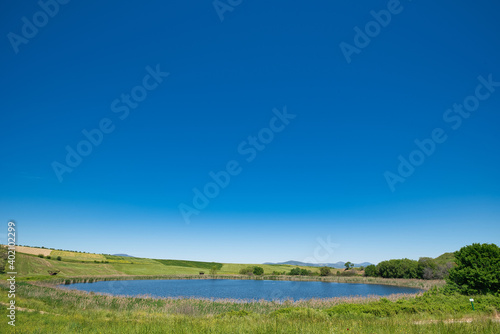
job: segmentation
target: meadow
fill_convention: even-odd
[[[322,280],[345,282],[388,284],[423,288],[428,291],[415,295],[394,295],[384,298],[374,296],[365,298],[360,297],[317,299],[294,301],[258,301],[246,302],[228,299],[197,299],[153,298],[146,296],[132,298],[64,290],[56,287],[56,284],[95,281],[99,280],[187,278],[198,279],[219,278],[262,279],[262,277],[249,277],[236,274],[247,264],[221,264],[217,275],[199,275],[199,271],[206,270],[215,264],[207,262],[193,263],[186,261],[141,259],[137,258],[105,256],[105,260],[97,260],[91,255],[80,260],[69,256],[68,261],[42,258],[32,254],[17,254],[18,278],[16,297],[16,328],[7,325],[8,286],[5,275],[1,275],[0,286],[0,301],[3,305],[0,312],[0,333],[50,333],[337,333],[341,332],[370,333],[500,333],[500,295],[473,296],[476,310],[472,310],[468,297],[457,294],[446,295],[439,290],[444,281],[434,281],[374,278],[357,276],[349,277],[298,277],[271,275],[272,271],[289,270],[290,266],[264,266],[267,279]],[[48,276],[47,270],[61,270],[57,276]]]

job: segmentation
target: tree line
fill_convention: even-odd
[[[449,271],[453,267],[453,263],[449,262],[442,264],[431,258],[427,257],[421,257],[418,261],[405,258],[403,259],[394,259],[383,261],[376,265],[370,265],[365,268],[365,276],[389,278],[401,278],[410,279],[414,278],[425,279],[443,279],[448,276]]]

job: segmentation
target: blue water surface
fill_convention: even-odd
[[[371,284],[359,284],[328,282],[306,281],[247,280],[214,279],[171,279],[167,280],[136,280],[114,281],[103,281],[91,283],[77,283],[69,285],[60,285],[64,288],[116,295],[136,296],[147,295],[154,297],[192,297],[216,299],[223,298],[253,300],[281,300],[290,299],[295,300],[317,298],[323,298],[376,295],[381,296],[404,293],[416,293],[423,290],[412,288]]]

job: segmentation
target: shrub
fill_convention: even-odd
[[[49,255],[45,257],[48,259],[51,259],[51,256]]]
[[[239,274],[244,275],[253,275],[253,272],[254,268],[250,266],[245,268],[240,269]]]
[[[256,266],[253,269],[253,274],[258,275],[263,275],[264,271],[264,269],[262,267]]]
[[[218,267],[214,265],[210,270],[210,274],[212,275],[216,275],[218,270],[217,268]]]
[[[59,261],[63,260],[62,259],[62,257],[61,256],[57,256],[56,260]]]
[[[43,254],[39,254],[38,257],[40,258],[44,258],[44,255]]]
[[[321,267],[320,270],[320,276],[327,276],[331,275],[331,269],[329,267],[325,266],[326,267]]]
[[[292,275],[298,275],[305,276],[312,275],[312,273],[311,271],[306,269],[302,269],[298,267],[291,269],[291,271],[287,274]]]
[[[413,278],[422,278],[421,268],[417,261],[412,260],[404,258],[406,259],[394,259],[380,262],[377,266],[377,268],[379,275],[385,278],[404,278],[408,279]]]
[[[376,266],[374,265],[368,265],[365,269],[364,275],[366,276],[375,277],[379,276],[379,273]]]
[[[442,262],[441,260],[439,264],[435,259],[425,257],[419,258],[418,264],[420,268],[421,276],[424,279],[442,279],[448,276],[448,271],[452,268],[453,264],[452,262]]]
[[[312,275],[312,274],[311,270],[303,269],[301,269],[300,274],[300,275],[305,276]]]
[[[340,271],[340,276],[356,276],[356,271],[354,270],[345,270],[341,272]]]
[[[447,281],[449,288],[455,289],[463,294],[475,294],[498,293],[500,290],[500,248],[494,244],[483,244],[475,243],[468,246],[462,247],[459,251],[455,252],[455,261],[457,266],[451,269]]]

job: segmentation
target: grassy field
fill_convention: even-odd
[[[101,254],[85,253],[80,253],[76,252],[66,251],[53,250],[50,254],[52,258],[57,258],[55,257],[60,256],[63,258],[67,261],[102,261],[106,260],[105,256]]]
[[[476,302],[476,311],[472,311],[467,297],[459,295],[446,296],[434,291],[427,292],[416,297],[403,295],[384,298],[344,298],[316,299],[293,302],[271,302],[265,301],[242,303],[233,300],[163,299],[118,297],[57,289],[47,284],[22,282],[17,287],[16,305],[18,306],[15,333],[243,333],[343,333],[348,331],[352,333],[498,333],[500,329],[497,312],[500,308],[500,297],[488,296],[473,296]],[[3,306],[0,310],[0,333],[14,333],[14,329],[6,322],[7,309]],[[6,280],[0,282],[0,303],[8,304]]]
[[[19,278],[27,276],[32,277],[48,276],[48,271],[55,271],[60,270],[59,276],[104,275],[195,275],[201,272],[208,274],[210,269],[215,266],[218,274],[226,274],[230,275],[239,274],[240,270],[249,266],[259,266],[263,268],[265,274],[270,274],[274,271],[288,272],[295,266],[287,265],[236,264],[209,262],[177,260],[140,258],[66,251],[52,250],[30,247],[25,247],[18,249]],[[51,259],[35,257],[44,252],[51,255]],[[315,267],[301,267],[316,272],[320,270]],[[55,260],[59,255],[62,261]]]
[[[273,271],[288,271],[294,266],[282,265],[258,265],[264,268],[266,277],[251,277],[238,275],[240,269],[252,265],[173,260],[161,260],[61,251],[52,251],[50,259],[37,257],[36,250],[30,250],[31,254],[17,253],[16,328],[7,325],[8,288],[6,275],[0,275],[0,333],[230,333],[467,333],[500,333],[500,296],[474,296],[476,309],[472,311],[468,298],[460,295],[446,296],[436,290],[445,282],[422,280],[388,279],[356,276],[350,277],[331,276],[327,277],[275,276],[271,275]],[[120,297],[60,289],[55,284],[90,281],[125,279],[163,279],[167,278],[208,279],[213,278],[319,280],[350,283],[386,284],[421,288],[430,291],[416,295],[395,295],[387,297],[313,299],[309,300],[280,302],[274,301],[243,302],[235,300],[164,299]],[[214,264],[219,269],[216,276],[207,275]],[[48,271],[60,270],[57,276],[49,276]],[[303,267],[315,272],[319,268]],[[62,260],[58,261],[55,256],[61,256]],[[206,275],[198,275],[203,270]]]

